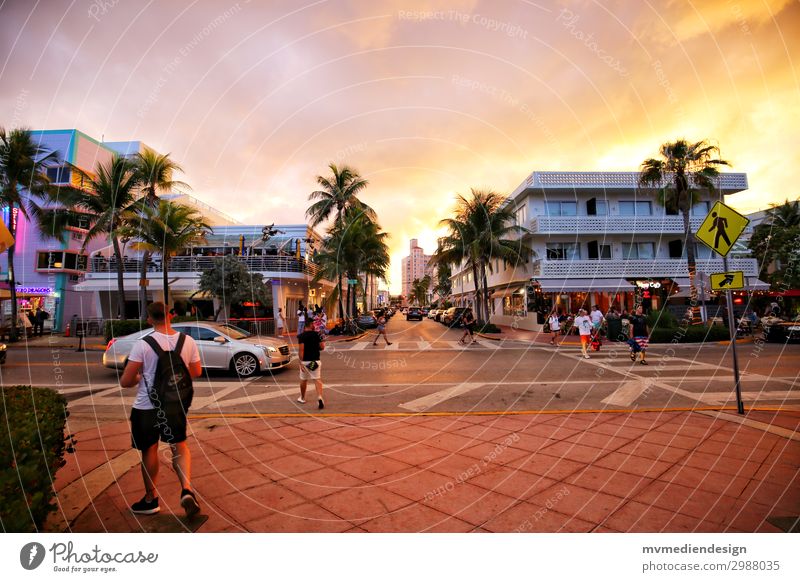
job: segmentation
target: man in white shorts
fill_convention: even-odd
[[[324,409],[323,388],[321,376],[321,368],[320,353],[325,347],[324,341],[321,340],[320,334],[311,327],[308,327],[303,333],[298,336],[299,347],[298,352],[300,363],[300,396],[297,401],[301,404],[305,404],[305,398],[307,386],[307,382],[310,380],[314,381],[317,393],[319,409]]]

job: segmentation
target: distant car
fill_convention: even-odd
[[[423,317],[427,317],[429,310],[429,309],[425,307],[421,307],[423,308],[420,308],[420,311],[423,316]]]
[[[427,314],[427,317],[430,319],[435,319],[435,316],[438,311],[437,309],[430,309]]]
[[[422,321],[423,317],[421,310],[418,308],[409,308],[406,314],[406,320],[408,321],[413,320],[417,320]]]
[[[288,345],[285,340],[254,336],[239,328],[228,324],[210,322],[206,323],[182,323],[171,326],[177,331],[187,334],[196,341],[204,369],[228,369],[241,377],[248,377],[262,371],[280,369],[290,365],[292,358]],[[126,365],[128,357],[135,342],[152,333],[154,329],[151,328],[112,340],[108,344],[102,358],[103,365],[110,368],[122,369]]]
[[[440,321],[449,327],[461,327],[461,319],[466,312],[468,308],[464,307],[451,307],[442,315]]]
[[[5,364],[7,356],[7,345],[4,343],[0,343],[0,365]]]
[[[360,314],[356,319],[356,323],[359,328],[364,329],[371,329],[376,328],[378,324],[376,316],[371,313]]]

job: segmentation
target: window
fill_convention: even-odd
[[[36,270],[53,271],[65,270],[74,271],[85,271],[88,261],[88,256],[74,251],[45,251],[37,253]]]
[[[697,203],[692,207],[691,211],[691,215],[696,216],[706,216],[710,209],[710,201],[702,201]]]
[[[547,243],[546,248],[547,260],[580,260],[580,246],[576,243]]]
[[[652,206],[650,201],[619,201],[619,214],[625,216],[647,216],[652,215]]]
[[[516,210],[515,214],[516,220],[516,224],[519,226],[525,226],[527,218],[527,209],[525,205],[523,205]]]
[[[550,201],[546,203],[547,216],[577,216],[577,202],[563,201]]]
[[[655,244],[652,242],[641,242],[639,243],[623,243],[623,255],[626,260],[634,260],[638,259],[643,260],[651,259],[655,258]]]
[[[71,171],[70,166],[61,166],[48,168],[47,167],[46,174],[50,181],[55,184],[65,184],[70,183]]]
[[[611,244],[599,244],[598,241],[589,241],[588,245],[588,258],[591,259],[608,260],[612,258]]]
[[[587,201],[587,215],[599,215],[604,216],[608,215],[609,210],[609,206],[607,200],[600,200],[593,198]]]

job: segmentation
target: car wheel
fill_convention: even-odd
[[[256,357],[248,353],[241,353],[234,356],[232,364],[233,370],[239,377],[249,377],[255,374],[258,370],[258,361]]]

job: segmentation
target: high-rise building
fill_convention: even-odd
[[[426,275],[431,276],[431,289],[435,284],[435,268],[428,266],[432,255],[426,255],[423,249],[418,244],[418,239],[411,239],[410,244],[410,254],[402,259],[402,293],[407,301],[411,293],[413,282],[416,279],[421,279]]]

